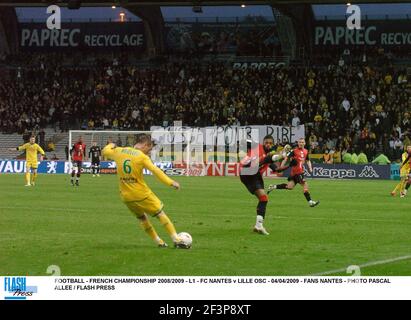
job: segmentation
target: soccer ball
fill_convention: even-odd
[[[182,232],[178,234],[178,236],[181,240],[181,245],[180,243],[179,248],[190,249],[192,245],[192,237],[189,233],[185,232]]]

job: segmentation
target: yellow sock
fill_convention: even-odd
[[[33,173],[31,179],[32,184],[36,182],[35,181],[37,177],[37,173]]]
[[[144,219],[146,220],[140,220],[140,224],[143,229],[150,237],[150,238],[158,244],[162,244],[163,242],[158,235],[156,231],[153,226],[148,219]]]
[[[405,189],[405,187],[407,180],[405,180],[405,179],[401,181],[400,184],[400,192],[403,193]]]
[[[26,184],[29,185],[30,183],[30,172],[28,172],[25,174]]]
[[[393,189],[393,193],[395,193],[401,189],[401,187],[402,181],[400,181],[396,186],[394,190]]]
[[[166,214],[164,213],[162,213],[157,216],[160,222],[164,227],[169,235],[172,239],[174,241],[178,238],[176,230],[173,224]]]

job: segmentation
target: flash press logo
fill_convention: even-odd
[[[25,300],[29,297],[33,296],[34,293],[37,293],[37,287],[31,287],[27,286],[27,277],[5,277],[4,282],[5,300]]]

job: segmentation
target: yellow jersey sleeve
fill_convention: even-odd
[[[158,179],[164,184],[168,186],[172,186],[173,182],[163,171],[154,165],[149,157],[145,156],[144,155],[143,162],[143,167],[147,169],[153,173],[156,177]]]
[[[29,145],[29,143],[27,143],[23,145],[18,147],[18,149],[19,151],[26,150]]]
[[[44,157],[45,155],[45,153],[43,149],[38,145],[36,145],[37,149],[37,151],[43,155]]]

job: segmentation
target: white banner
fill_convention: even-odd
[[[259,143],[263,143],[263,138],[267,135],[271,135],[276,143],[281,142],[294,143],[300,138],[305,138],[305,126],[301,125],[296,127],[290,127],[270,125],[262,125],[260,126],[225,126],[201,127],[170,127],[152,126],[149,131],[155,131],[152,136],[158,142],[163,144],[186,143],[189,135],[191,138],[191,144],[208,145],[223,145],[227,144],[232,145],[243,139],[252,139],[255,135],[251,133],[254,129],[258,134]]]
[[[317,277],[313,276],[301,277],[176,277],[56,277],[16,277],[0,277],[1,284],[0,300],[41,300],[45,299],[58,300],[64,299],[71,300],[107,299],[136,300],[167,300],[171,298],[177,298],[183,300],[226,300],[229,296],[229,300],[248,300],[329,299],[357,300],[389,299],[396,300],[411,299],[411,277]]]

